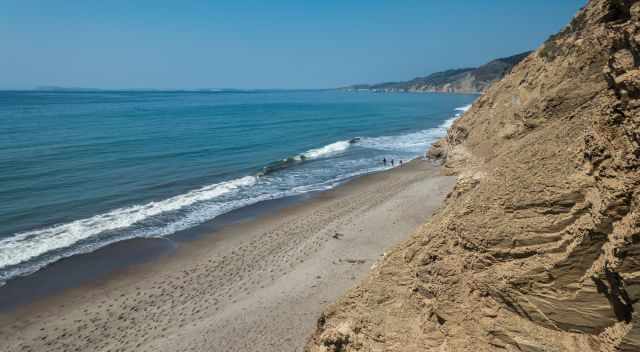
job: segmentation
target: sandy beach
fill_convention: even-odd
[[[414,161],[401,168],[362,177],[330,191],[317,194],[309,199],[244,221],[226,226],[188,241],[171,242],[173,250],[143,263],[129,265],[105,276],[3,311],[0,315],[0,351],[301,351],[323,309],[360,280],[382,257],[386,250],[407,237],[431,215],[451,189],[455,179],[439,175],[439,169],[426,161]]]

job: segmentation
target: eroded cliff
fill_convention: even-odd
[[[306,349],[313,351],[640,351],[640,68],[640,0],[591,0],[566,28],[521,62],[507,77],[492,86],[450,130],[448,136],[433,148],[430,155],[443,158],[446,172],[458,175],[458,183],[441,210],[409,239],[388,252],[367,278],[324,313]]]

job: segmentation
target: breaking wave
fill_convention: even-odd
[[[314,159],[334,155],[345,151],[352,145],[352,141],[340,141],[333,143],[317,149],[312,149],[301,155],[307,159]]]
[[[42,229],[20,233],[5,239],[0,240],[0,268],[8,268],[54,251],[70,247],[77,243],[94,237],[101,234],[118,230],[133,226],[162,214],[174,212],[201,202],[209,200],[255,185],[257,178],[252,176],[237,179],[207,186],[157,202],[150,202],[146,204],[116,209],[106,213],[83,219]],[[0,280],[3,279],[1,272]]]
[[[16,276],[29,274],[57,260],[77,254],[90,252],[112,243],[132,238],[167,236],[203,223],[230,211],[263,201],[329,189],[352,177],[385,169],[369,156],[358,159],[349,158],[338,160],[332,157],[343,154],[353,148],[356,155],[364,150],[377,158],[381,152],[413,157],[421,155],[436,140],[446,135],[448,129],[455,120],[472,106],[456,108],[456,115],[435,128],[399,135],[372,137],[359,137],[339,141],[269,164],[256,176],[247,176],[206,186],[166,199],[128,207],[124,207],[83,219],[16,234],[0,240],[0,283]],[[274,173],[313,160],[319,164],[314,168],[294,168],[290,172]]]
[[[357,137],[349,140],[335,142],[316,149],[311,149],[304,153],[277,161],[265,166],[258,176],[264,176],[272,173],[281,170],[291,167],[306,161],[333,156],[344,152],[352,146],[361,140]]]
[[[402,135],[386,136],[367,138],[362,138],[358,145],[362,147],[386,151],[410,151],[416,153],[421,154],[433,143],[446,135],[448,130],[457,118],[470,109],[471,105],[456,108],[457,113],[452,117],[446,120],[437,127],[406,134]]]

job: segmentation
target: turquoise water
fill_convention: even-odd
[[[257,202],[329,189],[352,177],[385,169],[381,159],[407,160],[420,156],[435,139],[443,135],[457,109],[473,102],[475,95],[419,94],[384,94],[331,91],[273,91],[223,92],[0,92],[0,281],[30,273],[61,258],[94,250],[110,243],[136,237],[166,236],[211,220],[221,214]]]

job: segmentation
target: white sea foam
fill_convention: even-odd
[[[260,178],[249,176],[204,187],[163,200],[114,210],[88,218],[19,234],[0,240],[0,282],[15,276],[28,274],[62,258],[92,251],[115,242],[138,237],[167,236],[203,223],[230,211],[263,201],[333,188],[346,180],[364,174],[379,171],[385,168],[379,165],[372,166],[369,159],[343,161],[356,164],[332,165],[338,169],[353,171],[331,177],[329,169],[316,169],[317,177],[330,177],[321,182],[307,183],[308,171],[298,172],[294,169],[290,172],[266,178]],[[444,122],[438,127],[402,135],[361,138],[355,144],[351,141],[339,141],[301,154],[297,160],[326,158],[345,152],[353,145],[364,148],[421,155],[431,143],[444,136],[455,120],[472,106],[456,108],[457,114]]]
[[[211,185],[160,201],[118,209],[88,218],[37,230],[22,233],[0,240],[0,268],[11,266],[18,264],[52,251],[69,247],[81,241],[92,237],[104,232],[126,228],[151,217],[164,213],[175,211],[202,201],[210,200],[228,193],[240,188],[249,187],[255,184],[257,179],[251,175],[243,178],[217,184]]]
[[[352,145],[349,141],[339,141],[316,149],[312,149],[304,153],[303,156],[308,159],[314,159],[331,156],[345,151]]]
[[[450,128],[460,115],[456,115],[455,117],[448,119],[441,125],[441,129],[442,127],[445,131],[445,135],[447,130]]]
[[[74,255],[91,252],[113,243],[134,238],[155,237],[163,237],[202,224],[230,211],[264,201],[331,189],[351,178],[380,170],[379,168],[370,168],[339,176],[320,183],[299,186],[284,190],[277,191],[265,180],[264,187],[250,188],[258,179],[249,177],[206,187],[156,203],[116,210],[102,215],[47,229],[17,235],[11,239],[0,241],[0,275],[0,286],[7,280],[14,277],[30,274],[49,264]],[[165,203],[165,209],[177,209],[177,205],[169,205],[169,203],[187,205],[177,198],[190,198],[194,205],[186,212],[172,221],[154,226],[144,226],[118,236],[91,242],[78,246],[73,246],[73,244],[88,238],[87,233],[81,235],[78,230],[92,223],[103,229],[107,228],[112,229],[116,226],[124,226],[125,221],[117,221],[112,225],[105,223],[118,214],[137,214],[129,217],[130,221],[134,216],[142,220],[145,215],[136,213],[133,209],[149,208]],[[246,197],[241,197],[231,201],[209,202],[199,202],[195,200],[208,200],[217,196],[226,195],[235,190],[242,190],[248,193]],[[64,238],[74,238],[75,242],[67,240],[65,244]],[[282,180],[277,179],[270,181],[275,184]],[[54,237],[56,233],[63,238]],[[151,216],[151,212],[147,212],[146,216]],[[95,236],[97,231],[90,231]],[[30,262],[26,266],[21,263]],[[205,192],[210,197],[205,197]],[[65,250],[55,251],[62,248]],[[66,232],[61,229],[66,228]]]
[[[358,145],[362,147],[388,151],[408,151],[421,154],[425,151],[427,147],[440,138],[444,137],[451,126],[462,114],[470,109],[472,105],[468,105],[454,109],[459,112],[454,116],[446,120],[437,127],[402,135],[374,137],[370,138],[362,138]]]
[[[445,133],[446,135],[446,130],[448,130],[459,117],[460,117],[472,107],[472,104],[461,107],[456,108],[453,110],[457,111],[457,112],[454,117],[451,118],[446,120],[440,127],[444,128],[445,129]]]

